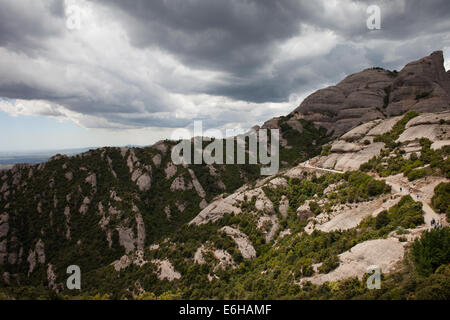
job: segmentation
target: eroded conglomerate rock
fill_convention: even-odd
[[[45,256],[44,243],[40,238],[39,241],[35,244],[35,248],[34,250],[30,250],[27,260],[29,265],[28,275],[30,275],[34,270],[37,263],[41,264],[45,264],[46,257]]]
[[[412,109],[421,112],[435,112],[448,110],[450,102],[450,79],[443,66],[444,60],[442,51],[435,51],[431,55],[409,63],[405,66],[394,80],[391,86],[390,102],[386,109],[388,115],[398,114]]]
[[[173,162],[168,162],[166,168],[164,170],[166,175],[166,179],[169,179],[174,176],[177,172],[177,166],[172,163]]]
[[[393,270],[398,262],[399,262],[403,259],[404,251],[404,245],[395,238],[390,238],[386,239],[379,239],[363,242],[353,247],[349,250],[339,255],[340,265],[334,270],[326,274],[321,274],[305,278],[302,279],[301,283],[309,282],[319,285],[325,282],[330,282],[345,279],[351,277],[357,277],[361,279],[367,271],[367,268],[374,265],[379,267],[383,273],[387,273]]]
[[[221,232],[223,232],[232,238],[235,242],[238,247],[238,248],[241,253],[242,257],[246,259],[250,259],[256,257],[256,252],[252,244],[247,235],[244,234],[244,233],[237,229],[233,228],[229,226],[225,226],[220,229]]]
[[[374,142],[375,137],[390,132],[396,123],[402,119],[402,116],[382,120],[378,120],[358,126],[338,139],[331,144],[329,154],[313,158],[308,161],[310,165],[326,169],[331,169],[342,171],[359,170],[361,164],[366,163],[372,158],[380,155],[385,146],[384,142]],[[396,141],[404,144],[410,142],[410,147],[405,146],[403,149],[406,153],[405,157],[409,157],[411,153],[420,151],[421,147],[416,140],[422,138],[426,138],[432,141],[432,148],[438,148],[450,144],[450,111],[422,114],[412,119],[405,125],[405,129]]]
[[[185,180],[183,176],[177,176],[173,181],[170,187],[170,190],[173,191],[180,191],[189,190],[193,188],[193,187],[190,181],[185,182]]]
[[[169,260],[165,259],[163,260],[155,259],[150,261],[156,265],[158,269],[157,274],[158,279],[162,280],[167,279],[168,281],[172,281],[181,278],[181,274],[175,270],[172,264]]]
[[[211,253],[216,260],[217,258],[217,262],[215,266],[214,270],[220,269],[224,270],[236,268],[236,265],[231,255],[227,252],[225,250],[212,248],[209,242],[207,245],[203,244],[197,249],[194,255],[194,262],[198,264],[204,264],[205,262],[204,254]]]
[[[221,218],[227,213],[234,214],[239,214],[243,211],[240,206],[244,202],[248,202],[255,198],[255,209],[258,211],[274,214],[275,210],[272,202],[265,194],[261,187],[249,190],[247,190],[247,186],[243,186],[234,193],[226,198],[220,197],[211,203],[198,214],[189,224],[194,224],[199,225],[215,221]]]
[[[273,238],[276,232],[280,227],[279,222],[277,215],[264,215],[260,217],[259,217],[258,221],[257,228],[262,230],[262,232],[265,238],[266,243],[271,241]]]
[[[284,195],[283,195],[280,200],[278,209],[280,213],[283,217],[287,217],[288,215],[289,203],[289,199]]]
[[[422,112],[436,112],[448,110],[450,106],[450,79],[443,66],[443,51],[437,51],[428,56],[408,64],[397,74],[378,68],[367,69],[361,72],[350,75],[336,85],[316,91],[305,99],[298,108],[291,113],[295,118],[302,118],[313,121],[318,125],[326,128],[337,137],[359,124],[380,118],[395,115],[411,110]],[[354,132],[348,136],[359,135]]]

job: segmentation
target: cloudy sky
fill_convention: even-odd
[[[117,0],[0,0],[0,151],[68,148],[92,146],[138,144],[148,145],[162,138],[170,138],[173,128],[188,127],[196,120],[202,120],[206,128],[249,128],[272,117],[289,113],[309,94],[318,89],[336,83],[347,75],[372,66],[379,66],[389,69],[400,69],[405,63],[429,54],[435,50],[444,50],[446,69],[450,69],[450,0],[383,0],[363,1],[337,0],[322,1],[296,0]],[[366,22],[368,5],[378,5],[381,10],[381,30],[368,30]]]

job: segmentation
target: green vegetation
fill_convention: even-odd
[[[423,93],[417,94],[415,99],[418,100],[423,99],[429,97],[429,95],[432,93],[430,92],[421,92]]]
[[[380,238],[399,228],[406,229],[413,228],[424,223],[422,208],[422,203],[414,201],[411,196],[407,195],[402,197],[399,203],[387,210],[385,210],[380,213],[374,218],[370,217],[360,224],[364,227],[370,228],[376,232]]]
[[[390,101],[391,86],[389,86],[384,88],[385,95],[384,99],[383,108],[387,108],[388,105]]]
[[[0,273],[18,274],[20,285],[0,283],[0,300],[15,297],[26,299],[131,299],[149,300],[170,299],[450,299],[449,227],[426,233],[407,250],[402,268],[383,277],[382,290],[368,290],[364,280],[350,278],[317,286],[307,282],[301,287],[297,282],[318,273],[328,273],[340,265],[339,255],[364,241],[388,237],[392,232],[406,236],[410,229],[423,224],[422,203],[405,196],[393,207],[363,221],[354,228],[326,233],[316,230],[310,234],[303,232],[307,222],[299,219],[296,210],[308,200],[310,209],[314,214],[331,213],[346,204],[353,203],[357,206],[381,196],[385,199],[389,198],[390,186],[364,172],[356,171],[339,174],[326,173],[320,176],[305,172],[301,178],[289,178],[286,185],[276,188],[266,184],[262,188],[272,202],[281,227],[272,240],[266,242],[265,233],[271,226],[270,221],[258,226],[261,216],[268,214],[256,209],[256,197],[244,199],[240,205],[242,213],[238,215],[227,214],[214,222],[198,226],[186,224],[199,212],[201,199],[194,187],[183,190],[170,190],[176,176],[190,182],[192,171],[205,191],[208,204],[222,192],[230,193],[247,181],[251,186],[259,177],[259,165],[212,166],[200,165],[178,166],[174,175],[167,179],[165,170],[170,160],[170,154],[150,148],[133,149],[139,162],[134,165],[152,174],[152,185],[150,191],[141,191],[131,179],[132,173],[127,162],[132,152],[114,148],[97,149],[78,157],[53,159],[40,171],[34,165],[32,177],[9,204],[0,197],[0,209],[10,214],[10,230],[21,230],[14,242],[8,234],[8,249],[27,253],[35,248],[36,239],[42,238],[45,244],[46,265],[38,264],[29,277],[25,253],[21,264],[0,264]],[[387,143],[389,149],[362,166],[361,170],[378,172],[381,176],[401,172],[411,180],[432,174],[449,176],[448,148],[432,150],[430,141],[422,138],[420,155],[414,153],[406,160],[395,141],[405,128],[405,124],[417,114],[408,113],[386,134],[376,139]],[[328,136],[325,129],[317,129],[310,122],[283,117],[279,122],[283,137],[291,149],[281,148],[281,160],[288,166],[316,155],[329,153]],[[149,262],[139,267],[132,264],[118,273],[111,264],[125,254],[117,229],[122,226],[131,228],[135,236],[138,232],[134,207],[141,213],[145,224],[144,260]],[[82,268],[82,293],[63,289],[58,294],[48,289],[47,263],[52,264],[60,282],[65,278],[67,265],[76,264]],[[219,231],[223,226],[231,226],[245,233],[255,248],[257,258],[245,260],[232,238]],[[167,258],[182,277],[171,282],[157,278],[157,266],[149,261]],[[437,211],[449,214],[449,183],[443,183],[436,187],[432,205]],[[213,250],[223,250],[232,257],[234,264],[222,268]],[[108,213],[110,240],[101,225],[100,206]],[[205,264],[193,263],[194,255],[202,244],[209,252],[204,253]],[[286,217],[279,212],[279,205],[283,195],[290,199]],[[85,180],[94,171],[97,181],[95,189]],[[78,211],[87,196],[90,202],[84,215]],[[68,222],[64,213],[67,205],[72,213]],[[158,166],[152,160],[156,154],[162,158]],[[67,171],[74,173],[71,181],[64,177]],[[9,173],[6,180],[10,185],[15,174]],[[29,168],[23,168],[22,176],[29,176]],[[160,249],[150,249],[149,244],[158,244]],[[184,210],[180,211],[176,203],[184,203]],[[277,239],[280,230],[290,230]],[[165,213],[166,207],[170,207],[170,220]],[[66,232],[66,224],[70,225],[70,237]],[[39,202],[43,213],[36,213]],[[119,212],[109,215],[111,207]],[[11,284],[17,280],[11,276]]]
[[[429,276],[435,272],[441,265],[450,263],[450,228],[444,228],[442,229],[432,230],[424,233],[420,239],[416,239],[412,246],[412,253],[418,274],[422,276]]]
[[[450,183],[440,183],[434,190],[434,194],[431,201],[431,204],[436,211],[440,213],[445,213],[448,221],[450,221]]]
[[[450,178],[450,158],[448,157],[450,154],[450,146],[444,146],[443,148],[436,150],[431,149],[431,141],[425,138],[423,138],[418,141],[421,147],[420,156],[419,156],[414,152],[411,153],[409,158],[404,156],[404,152],[401,148],[397,148],[390,150],[383,150],[379,157],[375,157],[360,166],[360,170],[366,172],[373,171],[377,172],[380,176],[384,177],[397,174],[402,172],[410,181],[431,175],[442,176]]]
[[[319,128],[315,127],[312,122],[302,119],[298,119],[283,117],[279,121],[279,125],[282,137],[287,141],[288,148],[282,147],[280,149],[280,158],[282,166],[292,166],[304,161],[321,153],[322,151],[322,146],[330,140],[330,135],[327,134],[327,130],[321,127]],[[301,134],[296,128],[301,128]],[[298,124],[294,125],[293,121],[298,122]]]
[[[410,111],[404,115],[403,118],[394,125],[391,131],[382,135],[377,136],[374,138],[374,142],[384,142],[389,149],[394,149],[397,145],[396,141],[404,130],[406,125],[410,120],[419,115],[420,114],[415,111]]]

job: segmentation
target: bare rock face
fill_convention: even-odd
[[[27,260],[29,265],[29,269],[28,274],[29,275],[33,272],[36,265],[36,263],[43,264],[45,263],[46,256],[45,258],[44,244],[43,242],[40,238],[39,240],[36,244],[34,250],[30,250]]]
[[[383,108],[385,95],[384,88],[389,86],[393,80],[388,71],[382,70],[368,69],[363,71],[349,76],[335,86],[319,90],[307,97],[298,108],[292,112],[298,118],[302,118],[313,121],[318,125],[327,128],[330,132],[334,130],[334,135],[339,135],[347,131],[361,122],[365,122],[376,119],[378,117],[382,117],[382,113],[375,108]]]
[[[236,243],[241,254],[244,259],[250,259],[256,257],[256,252],[252,244],[247,235],[240,231],[240,230],[227,226],[224,227],[219,230],[223,232],[232,238],[235,242]]]
[[[334,142],[331,148],[331,152],[340,153],[356,152],[360,150],[361,150],[361,148],[358,144],[342,141],[337,141],[335,144]]]
[[[65,173],[65,178],[69,181],[71,181],[73,178],[73,174],[72,172],[69,172]]]
[[[406,125],[406,129],[400,136],[397,140],[397,142],[403,142],[412,141],[419,139],[423,137],[428,139],[434,143],[437,143],[443,145],[447,145],[446,141],[450,140],[450,112],[442,112],[438,113],[428,113],[422,114],[416,117],[409,121]]]
[[[367,267],[375,265],[379,267],[383,273],[387,273],[395,269],[395,265],[403,258],[404,252],[404,245],[396,239],[392,238],[382,239],[371,240],[357,244],[349,250],[339,255],[340,265],[334,270],[326,274],[321,274],[302,279],[303,284],[308,281],[314,284],[319,285],[327,281],[330,282],[352,277],[357,277],[361,279],[367,271]]]
[[[92,186],[92,188],[96,188],[97,184],[97,181],[96,174],[92,173],[94,174],[91,174],[84,180]]]
[[[135,242],[133,229],[121,226],[115,229],[119,232],[119,244],[125,248],[125,252],[128,253],[134,250],[135,248]]]
[[[162,159],[160,154],[156,154],[152,159],[153,162],[156,167],[159,167],[161,163],[161,161]]]
[[[261,127],[261,129],[278,129],[279,127],[279,117],[275,117],[265,122]]]
[[[162,141],[159,141],[152,146],[152,148],[154,148],[160,151],[164,154],[166,153],[168,149],[168,145],[167,144],[165,141],[161,140]]]
[[[198,180],[193,170],[192,169],[188,169],[188,171],[192,179],[192,182],[194,187],[197,192],[197,193],[201,198],[205,198],[206,197],[206,193]]]
[[[132,261],[131,260],[128,256],[129,255],[123,255],[120,260],[117,260],[112,263],[113,266],[116,271],[121,271],[119,270],[126,269],[130,264],[131,266]]]
[[[281,199],[279,204],[279,208],[278,208],[280,213],[283,217],[287,217],[288,215],[289,204],[289,200],[284,194]]]
[[[246,190],[246,186],[244,186],[231,195],[225,198],[220,198],[215,200],[202,210],[189,224],[199,225],[215,221],[221,218],[228,213],[235,214],[240,214],[242,211],[240,205],[242,202],[252,200],[250,199],[256,198],[255,205],[255,209],[262,212],[270,214],[274,214],[275,212],[274,206],[270,199],[267,197],[261,187],[250,190]]]
[[[392,85],[392,91],[387,109],[388,114],[392,115],[407,111],[411,109],[421,112],[435,112],[448,110],[450,103],[450,80],[443,66],[444,60],[442,51],[435,51],[431,55],[410,63],[406,65],[395,79]]]
[[[139,212],[136,216],[137,233],[136,246],[138,250],[142,250],[144,249],[146,233],[145,235],[145,226],[142,215]]]
[[[448,110],[450,106],[450,79],[443,66],[443,51],[437,51],[428,56],[408,64],[398,74],[379,68],[367,69],[363,71],[349,76],[336,85],[317,91],[306,98],[291,114],[296,118],[302,118],[313,121],[318,125],[327,128],[330,132],[334,131],[334,136],[340,135],[361,123],[402,113],[412,109],[421,112],[436,112]]]
[[[192,189],[192,184],[189,182],[185,183],[183,176],[178,176],[180,177],[175,178],[172,183],[170,189],[172,191],[180,190],[182,191],[190,189]]]
[[[48,286],[50,289],[55,290],[57,289],[57,286],[56,281],[57,277],[53,269],[53,265],[52,264],[48,264],[47,270],[47,274]]]
[[[6,259],[8,255],[7,248],[7,241],[6,236],[8,235],[9,227],[8,221],[10,216],[6,213],[4,213],[0,215],[0,239],[4,238],[6,239],[1,240],[0,243],[0,265],[4,264]]]
[[[137,179],[136,183],[140,191],[147,191],[150,189],[151,185],[151,177],[149,176],[150,175],[146,173],[142,175]]]
[[[198,264],[203,264],[206,262],[204,258],[204,253],[211,253],[218,261],[214,269],[215,270],[219,269],[219,268],[223,270],[236,268],[236,265],[231,255],[227,252],[221,249],[212,249],[208,244],[208,247],[203,244],[196,250],[194,257],[194,262]]]
[[[262,232],[265,238],[266,242],[266,243],[272,240],[276,232],[280,227],[278,219],[279,218],[275,215],[264,215],[259,218],[257,226]]]
[[[177,167],[171,162],[170,161],[167,165],[167,167],[165,169],[166,179],[169,179],[177,173]]]
[[[166,259],[162,260],[155,259],[151,261],[151,262],[156,265],[158,269],[157,274],[158,279],[162,280],[167,279],[168,281],[172,281],[181,278],[181,274],[175,270],[172,264],[169,260]]]

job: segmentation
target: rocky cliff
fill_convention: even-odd
[[[317,125],[325,127],[336,136],[343,134],[352,128],[362,123],[380,118],[401,114],[409,110],[413,110],[421,112],[435,112],[448,110],[450,106],[450,73],[445,71],[443,63],[443,51],[437,51],[426,57],[409,63],[399,72],[385,70],[381,68],[371,68],[349,76],[337,84],[317,91],[306,98],[291,114],[295,117],[314,121]]]

